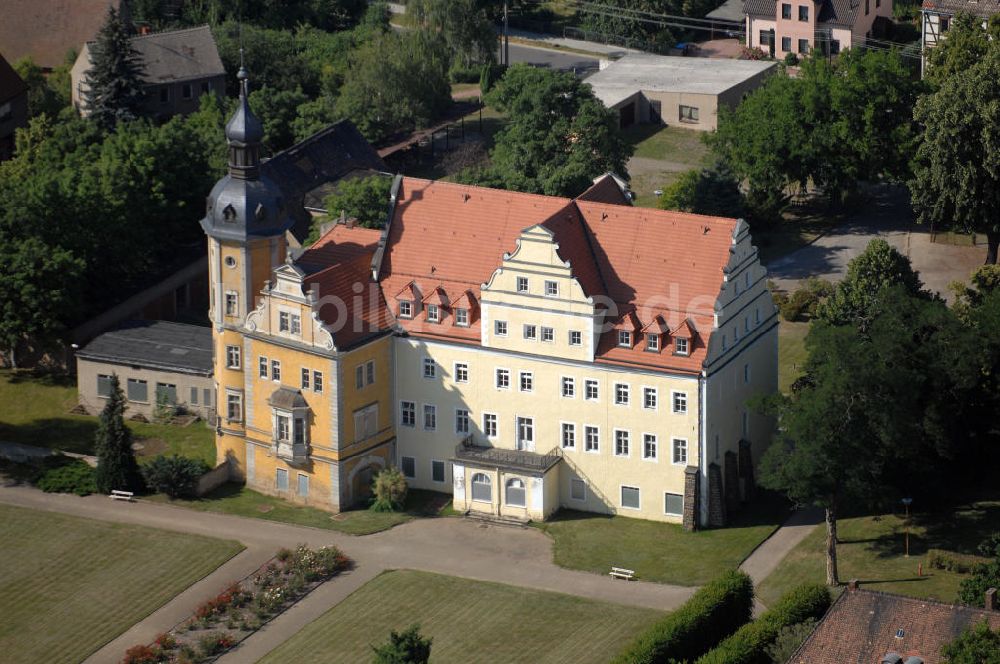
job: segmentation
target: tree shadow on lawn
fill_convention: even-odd
[[[32,383],[48,387],[71,387],[75,388],[77,384],[75,377],[67,374],[38,371],[29,371],[15,370],[7,373],[7,379],[9,383],[15,385],[25,383]]]
[[[34,420],[27,423],[15,425],[0,422],[0,441],[15,442],[23,444],[84,454],[92,454],[98,423],[96,418],[84,416],[68,416]]]

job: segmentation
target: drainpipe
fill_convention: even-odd
[[[699,488],[699,505],[697,521],[699,527],[708,523],[708,489],[707,466],[705,462],[707,445],[707,426],[706,428],[708,390],[707,385],[707,370],[703,369],[698,379],[699,386],[698,391],[699,395],[698,404],[698,438],[699,442],[698,459],[698,469],[700,477]]]

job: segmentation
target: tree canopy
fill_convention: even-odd
[[[329,218],[337,218],[342,211],[346,216],[355,218],[361,226],[368,228],[382,228],[386,218],[392,182],[392,178],[385,175],[374,175],[367,177],[344,180],[339,183],[336,192],[326,197],[324,204]],[[312,227],[307,244],[317,241],[322,224],[318,218]]]
[[[406,6],[407,13],[417,25],[438,33],[442,36],[450,52],[454,55],[456,63],[464,67],[469,67],[476,64],[491,64],[496,60],[497,38],[494,22],[497,4],[494,0],[410,0]]]
[[[987,22],[987,30],[983,30],[982,19],[966,13],[960,13],[952,18],[947,34],[947,39],[942,39],[932,49],[927,49],[925,73],[926,80],[936,86],[940,86],[955,75],[963,72],[980,62],[992,47],[991,42],[1000,37],[1000,18],[994,16]]]
[[[118,123],[136,119],[139,115],[144,94],[142,88],[143,65],[138,53],[131,45],[131,31],[114,6],[110,6],[104,23],[98,32],[90,50],[91,68],[85,73],[86,87],[84,94],[90,118],[103,128],[114,128]]]
[[[432,639],[422,637],[419,631],[419,626],[415,624],[401,632],[391,631],[389,642],[378,647],[373,647],[374,655],[373,664],[427,664],[430,656]]]
[[[983,621],[966,630],[957,638],[943,647],[941,653],[944,658],[943,664],[1000,664],[1000,630],[991,630],[987,621]]]

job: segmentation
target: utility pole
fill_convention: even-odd
[[[503,8],[503,52],[502,63],[508,67],[510,66],[509,53],[509,29],[508,4],[506,0],[505,0]]]

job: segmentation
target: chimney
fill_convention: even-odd
[[[850,591],[855,591],[859,588],[859,583],[858,579],[850,579],[846,588]]]
[[[998,605],[997,588],[993,587],[986,590],[984,600],[984,606],[987,611],[996,611],[1000,610],[1000,605]]]

